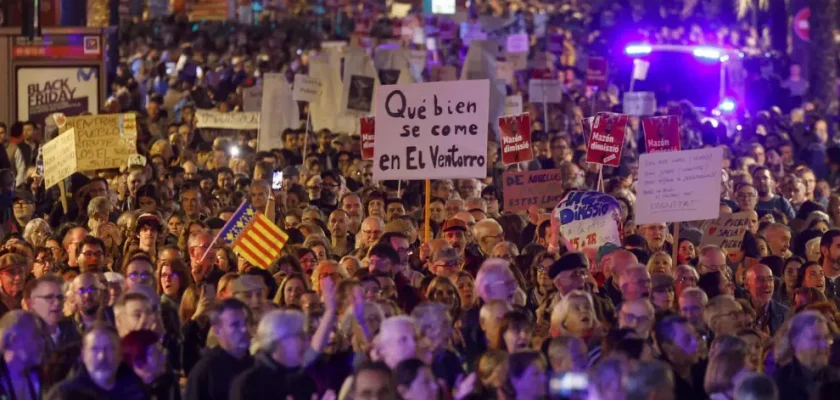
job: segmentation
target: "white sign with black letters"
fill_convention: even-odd
[[[376,127],[375,156],[373,162],[375,180],[470,178],[485,178],[487,171],[487,154],[488,122],[490,107],[490,80],[467,80],[463,81],[381,86],[377,94],[375,103]]]

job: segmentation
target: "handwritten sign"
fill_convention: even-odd
[[[505,115],[515,115],[522,114],[523,110],[522,97],[521,95],[513,95],[505,97]]]
[[[574,248],[569,250],[577,251],[590,246],[599,247],[607,243],[621,245],[621,237],[618,223],[621,219],[621,210],[620,205],[616,199],[604,193],[592,191],[571,191],[555,208],[551,217],[560,223],[560,232]]]
[[[591,133],[588,140],[587,151],[587,162],[611,166],[615,167],[619,165],[622,151],[624,144],[625,129],[628,121],[628,116],[619,114],[607,113],[598,113],[593,122]]]
[[[647,153],[640,156],[637,190],[636,224],[705,220],[718,218],[720,210],[721,170],[723,155],[722,147],[674,152]]]
[[[506,51],[512,53],[527,53],[529,50],[529,38],[527,33],[520,33],[516,34],[508,35],[506,41]]]
[[[137,153],[136,145],[137,135],[136,119],[134,114],[105,114],[103,115],[91,116],[69,117],[63,128],[59,128],[61,133],[74,129],[75,135],[77,171],[89,171],[122,167],[130,155]]]
[[[321,83],[318,79],[312,78],[307,75],[301,74],[296,74],[295,77],[293,91],[293,101],[313,102],[318,101],[321,93]]]
[[[60,182],[77,171],[76,144],[76,134],[73,128],[57,136],[45,144],[43,148],[44,178],[46,188],[49,188]]]
[[[504,172],[503,177],[504,211],[524,211],[533,205],[541,208],[554,207],[562,198],[564,193],[562,173],[559,169],[552,170],[527,171],[519,172]]]
[[[501,117],[499,119],[499,125],[502,143],[502,161],[506,165],[529,161],[533,159],[533,155],[531,146],[530,115],[526,113],[518,115]]]
[[[260,112],[230,112],[224,113],[216,111],[206,110],[196,110],[197,123],[196,127],[201,128],[234,129],[235,130],[255,130],[259,129],[260,119]]]
[[[558,103],[562,102],[563,86],[561,82],[557,80],[543,79],[531,79],[529,82],[529,98],[532,103]]]
[[[375,180],[463,178],[484,178],[487,171],[487,146],[490,93],[490,80],[466,80],[462,81],[382,86],[376,97],[376,130],[374,176]]]
[[[375,125],[375,117],[360,117],[361,152],[363,160],[374,160],[374,147]]]
[[[644,134],[647,153],[666,151],[679,151],[681,147],[680,144],[680,125],[679,116],[672,115],[667,116],[653,117],[645,117],[641,119],[641,122]]]
[[[623,113],[632,116],[642,116],[653,115],[656,110],[656,100],[653,92],[624,92],[622,104],[623,106]]]
[[[741,250],[744,235],[748,227],[751,216],[751,212],[740,212],[732,214],[721,214],[719,218],[707,221],[703,227],[704,234],[701,246],[712,245],[718,246],[725,251]]]

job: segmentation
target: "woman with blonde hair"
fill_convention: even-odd
[[[439,276],[432,279],[425,294],[427,299],[445,305],[453,320],[458,320],[461,313],[461,303],[458,290],[454,283],[448,278]]]
[[[323,278],[330,277],[336,286],[337,287],[342,281],[350,278],[344,268],[335,261],[326,260],[318,263],[312,274],[311,278],[312,288],[316,293],[320,295],[322,294],[321,287],[321,282]]]
[[[704,382],[704,389],[711,400],[728,400],[733,398],[733,394],[735,387],[735,383],[743,373],[749,371],[746,352],[740,349],[734,349],[719,353],[710,359],[706,371]]]
[[[591,295],[585,291],[574,290],[561,299],[552,311],[550,322],[550,332],[552,337],[563,335],[567,335],[581,338],[591,347],[598,344],[590,342],[599,342],[602,335],[601,328],[601,323],[598,319],[594,308],[594,304]]]
[[[649,260],[647,264],[648,272],[652,275],[657,273],[669,275],[669,276],[673,275],[673,265],[671,256],[665,252],[659,251],[652,255]]]
[[[304,293],[310,290],[309,285],[309,281],[302,273],[291,273],[284,278],[280,284],[277,292],[272,302],[282,308],[291,307],[300,307],[300,300]]]
[[[469,396],[470,399],[492,399],[499,398],[500,391],[505,385],[508,373],[509,365],[509,354],[501,350],[488,350],[482,354],[478,360],[476,368],[477,379],[474,390]]]
[[[34,218],[27,223],[24,229],[23,238],[34,247],[45,246],[46,241],[52,234],[51,228],[47,221],[41,218]]]

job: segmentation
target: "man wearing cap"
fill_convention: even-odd
[[[13,214],[14,218],[10,221],[11,232],[16,232],[23,233],[25,226],[33,217],[36,207],[36,203],[34,197],[31,192],[23,190],[16,191],[13,200]]]
[[[662,311],[673,311],[675,302],[675,281],[672,276],[665,274],[653,274],[651,277],[651,285],[652,289],[651,296],[651,301],[657,312]]]
[[[443,239],[458,252],[458,256],[462,261],[462,269],[469,272],[475,277],[484,259],[480,256],[467,251],[467,240],[466,233],[468,228],[464,220],[453,218],[446,221],[443,226]]]
[[[553,263],[549,269],[548,274],[549,278],[553,280],[557,292],[552,300],[555,305],[565,296],[572,291],[577,290],[591,291],[586,289],[586,281],[589,274],[588,261],[584,254],[579,252],[572,252],[564,255],[558,260]],[[594,309],[599,320],[612,324],[615,320],[615,310],[612,304],[607,300],[593,293],[592,297]],[[546,309],[553,310],[553,306]]]
[[[268,288],[262,278],[257,275],[243,274],[231,283],[231,290],[233,297],[241,301],[247,305],[251,312],[255,321],[259,321],[264,312],[268,311],[270,308],[267,303],[267,298]]]
[[[429,269],[431,273],[437,276],[443,276],[451,279],[454,281],[458,272],[461,268],[461,262],[457,250],[448,246],[436,250],[431,256]]]

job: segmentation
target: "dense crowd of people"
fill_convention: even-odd
[[[682,149],[723,146],[720,212],[749,212],[749,226],[738,250],[704,245],[702,221],[683,223],[677,238],[672,224],[634,224],[638,155],[645,151],[638,119],[630,118],[620,168],[604,168],[603,190],[621,203],[621,242],[576,250],[562,237],[551,209],[505,210],[501,178],[504,171],[560,169],[565,190],[596,190],[600,167],[587,163],[582,118],[620,106],[612,89],[594,94],[580,82],[577,57],[615,39],[604,28],[619,16],[637,21],[644,41],[761,46],[754,31],[745,40],[722,25],[710,36],[695,31],[703,12],[683,15],[667,7],[657,14],[632,1],[630,15],[617,5],[593,19],[587,4],[554,9],[548,27],[567,34],[566,53],[553,64],[569,87],[562,104],[552,105],[546,122],[539,104],[531,104],[533,162],[502,166],[497,139],[488,142],[486,179],[432,180],[427,227],[424,182],[376,181],[353,132],[311,131],[305,127],[282,132],[283,148],[256,152],[256,132],[196,128],[195,110],[242,111],[242,92],[270,71],[305,72],[321,41],[353,27],[307,27],[299,21],[245,27],[234,24],[192,24],[179,17],[153,23],[136,22],[122,26],[121,59],[103,113],[132,112],[139,116],[137,150],[146,160],[116,169],[72,174],[63,200],[57,187],[45,188],[39,152],[46,128],[28,120],[0,125],[0,335],[0,396],[10,399],[407,399],[830,399],[840,384],[840,313],[840,157],[833,108],[811,100],[712,124],[685,102],[664,104],[657,113],[681,116]],[[238,206],[246,200],[289,235],[281,255],[266,269],[253,265],[217,237]],[[478,7],[482,14],[506,14],[495,2]],[[528,98],[526,83],[507,88]],[[688,31],[668,22],[674,18],[693,25]],[[532,12],[526,29],[533,35]]]

